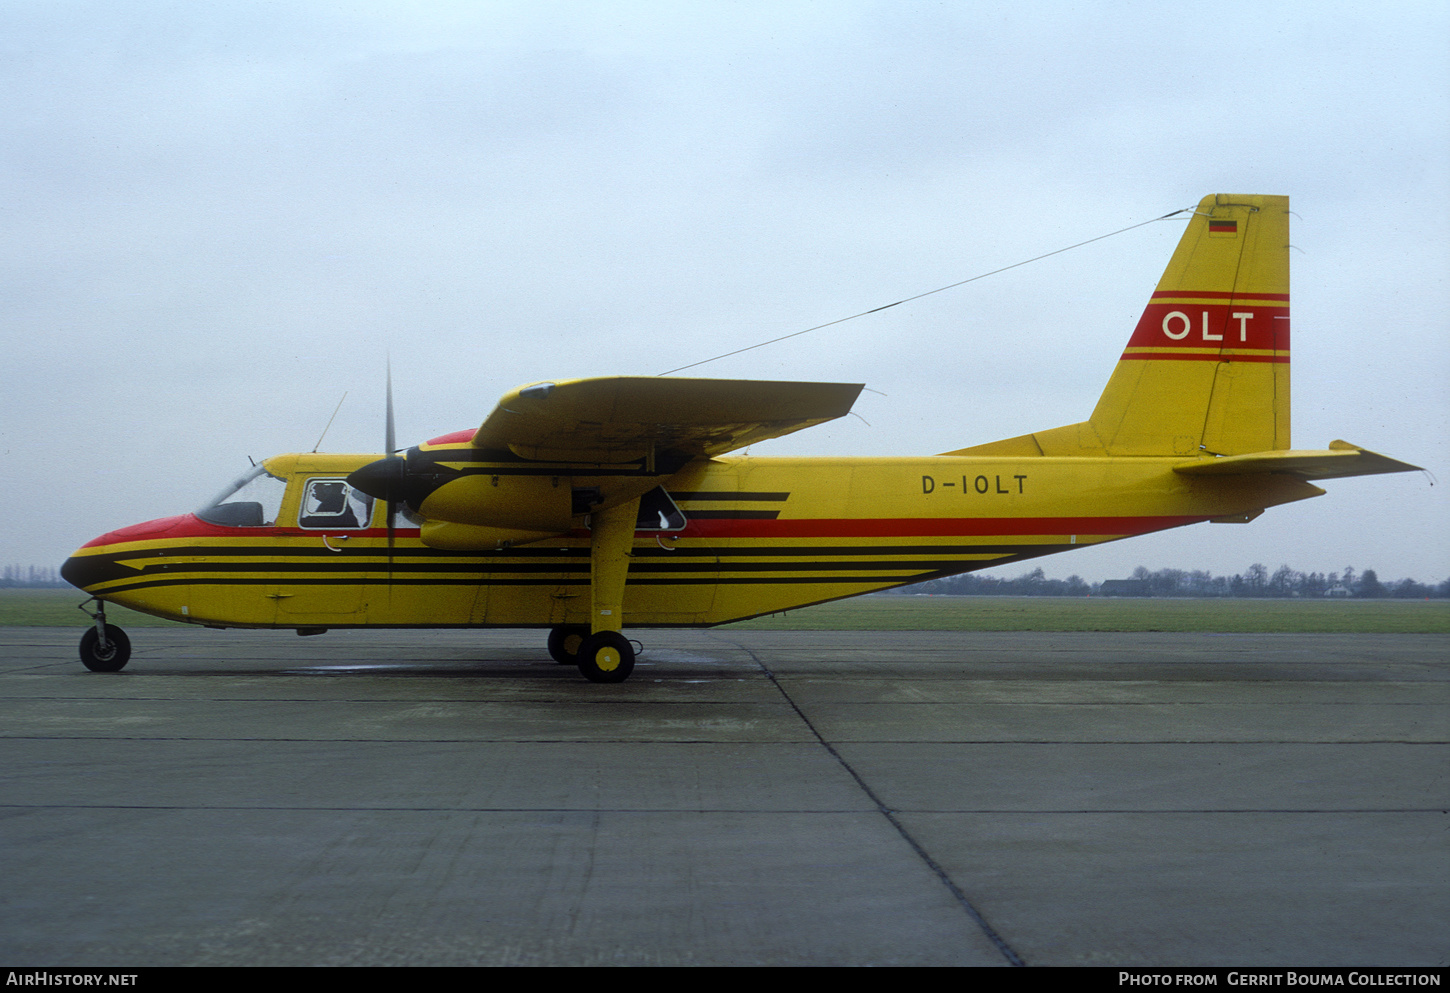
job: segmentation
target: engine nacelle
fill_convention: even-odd
[[[570,530],[575,512],[571,482],[568,476],[470,474],[444,483],[427,496],[418,508],[419,512],[430,521],[554,534]]]

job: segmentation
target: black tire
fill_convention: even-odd
[[[588,637],[579,650],[577,663],[582,675],[591,682],[602,683],[621,683],[628,678],[634,668],[635,654],[629,641],[617,632],[599,632]]]
[[[105,627],[107,646],[103,651],[99,645],[99,634],[94,626],[87,629],[81,638],[79,650],[80,659],[88,670],[98,672],[119,672],[129,661],[131,650],[129,639],[122,629],[107,623]]]
[[[579,625],[563,625],[553,628],[549,633],[547,643],[549,654],[558,664],[577,665],[579,650],[589,635],[589,628]]]

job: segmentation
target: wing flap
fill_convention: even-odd
[[[1313,480],[1410,471],[1419,471],[1419,467],[1382,455],[1341,440],[1331,442],[1328,450],[1295,450],[1273,451],[1195,460],[1173,466],[1175,472],[1192,475],[1241,475],[1271,473],[1292,473],[1308,480]]]
[[[612,377],[528,385],[506,395],[471,439],[473,448],[507,449],[524,458],[549,461],[624,462],[665,452],[711,457],[846,415],[863,387],[859,384],[685,379],[650,377]]]

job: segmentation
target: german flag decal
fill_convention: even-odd
[[[1237,219],[1211,219],[1209,221],[1209,233],[1213,235],[1233,237],[1237,235]]]

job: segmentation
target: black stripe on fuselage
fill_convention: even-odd
[[[668,549],[647,545],[634,548],[631,557],[717,556],[951,555],[978,552],[1014,552],[1021,549],[1063,550],[1080,546],[1071,544],[1022,542],[990,544],[788,545],[713,546],[683,545]],[[385,561],[390,551],[383,545],[343,547],[337,552],[319,545],[270,544],[245,546],[208,544],[110,552],[76,557],[80,561],[94,560],[119,565],[121,561],[170,560],[186,557],[217,558],[252,558],[262,560],[253,564],[259,567],[285,558],[310,558],[342,563],[359,557]],[[416,546],[396,547],[390,552],[394,559],[412,558],[492,560],[526,558],[578,558],[587,562],[590,554],[587,544],[550,547],[546,541],[494,550],[447,550]],[[133,565],[120,567],[134,571]]]
[[[382,550],[357,550],[347,554],[315,555],[306,551],[254,561],[242,561],[243,556],[204,556],[193,553],[171,557],[155,556],[139,565],[125,565],[103,556],[90,556],[80,586],[135,577],[150,577],[158,572],[211,573],[362,573],[388,570],[412,573],[451,573],[570,572],[589,570],[589,556],[570,549],[544,554],[441,556],[395,553],[391,558]],[[967,555],[1030,556],[1066,550],[1073,545],[1020,543],[997,545],[785,548],[657,549],[637,549],[631,571],[660,572],[712,569],[727,571],[771,569],[800,570],[865,566],[876,568],[938,566]],[[742,562],[745,558],[768,560],[760,562]],[[195,557],[203,561],[177,561]]]
[[[384,548],[357,548],[336,552],[320,549],[281,546],[267,550],[255,548],[193,547],[142,555],[130,552],[81,557],[71,560],[71,576],[81,588],[128,579],[152,579],[159,571],[195,574],[238,574],[263,572],[282,574],[344,572],[353,575],[372,572],[494,575],[513,573],[568,573],[589,571],[587,549],[511,549],[481,557],[478,553],[414,549],[389,556]],[[632,573],[789,570],[856,568],[939,568],[956,564],[959,556],[985,555],[1016,560],[1079,547],[1061,544],[1016,543],[983,545],[806,546],[727,548],[636,548]],[[743,558],[775,560],[756,563],[739,562]],[[178,561],[192,557],[203,561]]]
[[[679,563],[675,569],[633,569],[629,582],[636,585],[776,584],[913,583],[1016,562],[1082,546],[1072,545],[1015,546],[1016,551],[1004,554],[1009,546],[997,546],[992,553],[980,548],[973,551],[994,556],[987,560],[861,562],[816,563],[808,567],[786,563],[742,563],[720,566],[710,563]],[[450,563],[451,568],[403,569],[397,562],[390,573],[384,565],[366,574],[343,577],[308,576],[303,568],[297,575],[275,576],[214,575],[218,570],[189,569],[187,576],[139,578],[96,592],[105,595],[155,587],[181,585],[325,585],[466,586],[487,585],[527,586],[588,585],[587,562],[564,566],[535,563],[481,569]],[[783,576],[764,574],[772,572],[810,573],[815,570],[829,574]],[[839,575],[831,572],[868,569],[871,575]],[[705,576],[688,574],[718,570],[722,574]],[[212,572],[214,577],[195,575],[199,572]],[[432,573],[432,577],[420,576],[418,572]],[[730,575],[744,571],[751,575]]]
[[[790,492],[751,492],[719,491],[695,491],[693,492],[671,492],[670,496],[678,502],[785,502],[790,496]]]
[[[780,511],[731,510],[705,511],[692,509],[687,512],[687,520],[776,520],[779,515]]]
[[[665,586],[794,584],[799,585],[872,584],[902,585],[955,574],[970,569],[958,569],[899,575],[868,575],[797,577],[726,577],[647,579],[631,580],[631,586]],[[385,576],[346,580],[339,579],[292,580],[280,585],[276,579],[162,579],[121,585],[97,591],[95,595],[102,598],[143,589],[176,586],[284,585],[288,587],[354,586],[367,587],[393,587],[477,586],[444,579],[414,579],[407,582],[389,581]],[[587,582],[550,579],[495,579],[488,581],[489,586],[515,586],[556,587],[562,584],[587,587]],[[977,567],[1001,564],[995,561],[980,563]]]
[[[722,565],[714,561],[636,563],[630,567],[629,577],[697,574],[701,573],[824,572],[865,569],[882,571],[929,570],[953,564],[935,560],[891,561],[736,562]],[[370,568],[318,568],[306,563],[279,563],[262,568],[249,563],[195,563],[137,573],[137,579],[153,579],[158,572],[210,577],[234,576],[240,581],[255,581],[241,574],[266,572],[277,582],[293,582],[310,575],[310,581],[338,583],[370,581],[371,574],[389,572],[387,564],[381,562]],[[408,581],[420,576],[475,575],[485,582],[498,577],[533,575],[578,575],[587,578],[591,567],[588,561],[567,563],[513,563],[505,565],[483,566],[461,563],[427,564],[393,563],[391,573]],[[328,573],[348,573],[344,576],[327,576]]]

